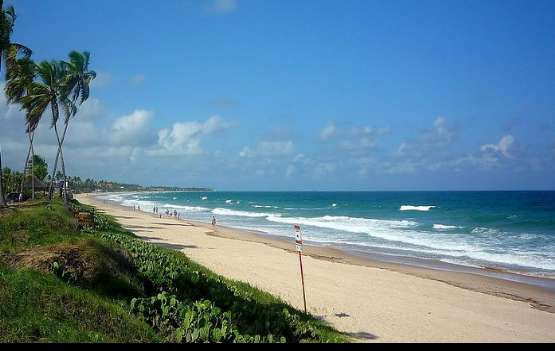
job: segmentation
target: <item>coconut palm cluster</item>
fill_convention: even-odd
[[[29,140],[29,146],[26,159],[25,167],[34,155],[33,141],[35,131],[44,115],[51,114],[50,127],[54,131],[58,145],[48,193],[49,200],[52,200],[55,176],[60,166],[63,177],[62,194],[67,203],[67,181],[63,151],[63,145],[67,134],[69,123],[76,115],[81,105],[90,97],[90,84],[96,76],[95,72],[89,69],[90,53],[86,51],[70,51],[67,60],[55,60],[36,62],[32,59],[32,50],[21,44],[10,41],[16,19],[15,9],[11,6],[3,7],[3,0],[0,0],[0,70],[4,70],[5,78],[5,93],[8,103],[18,104],[25,114],[25,132]],[[63,122],[63,129],[58,128]]]

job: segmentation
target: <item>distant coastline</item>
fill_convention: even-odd
[[[81,193],[117,192],[159,192],[170,191],[193,192],[211,192],[215,190],[208,187],[189,187],[167,186],[144,186],[137,184],[122,183],[108,180],[97,180],[89,178],[84,180],[77,176],[71,177],[68,178],[69,187],[74,194]]]

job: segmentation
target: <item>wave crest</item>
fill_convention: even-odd
[[[436,206],[429,205],[425,206],[420,206],[406,205],[402,205],[399,210],[402,211],[428,211],[432,208],[435,208]]]
[[[461,228],[458,226],[449,225],[437,224],[433,224],[433,229],[441,230],[445,230]]]
[[[213,214],[229,216],[250,217],[260,217],[279,216],[280,214],[263,213],[259,212],[253,212],[236,210],[232,210],[224,208],[216,208],[212,210]]]

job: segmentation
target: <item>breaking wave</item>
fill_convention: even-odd
[[[403,205],[401,206],[400,207],[400,211],[428,211],[432,208],[434,208],[437,206],[417,206],[407,205]]]

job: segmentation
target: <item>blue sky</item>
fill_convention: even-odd
[[[35,60],[64,59],[70,50],[89,50],[92,54],[91,68],[99,72],[90,97],[71,124],[65,153],[69,174],[148,184],[209,186],[229,190],[394,190],[555,189],[555,26],[553,1],[286,1],[226,0],[106,1],[19,0],[14,2],[18,15],[14,39],[33,48]],[[0,97],[0,137],[7,165],[20,168],[26,151],[23,118],[16,106],[6,107],[4,96]],[[45,119],[38,131],[36,151],[53,164],[56,143]]]

